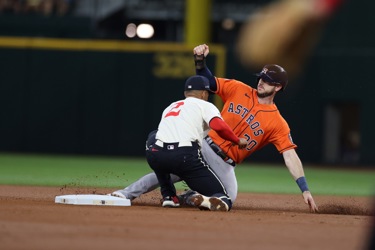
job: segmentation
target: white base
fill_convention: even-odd
[[[91,205],[112,206],[131,206],[131,201],[128,199],[122,198],[106,195],[100,195],[84,194],[81,194],[77,195],[68,195],[56,196],[55,199],[55,203],[67,204],[80,205]]]

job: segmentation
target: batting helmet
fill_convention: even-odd
[[[288,82],[288,78],[287,73],[284,68],[278,65],[274,64],[268,64],[270,65],[265,65],[260,73],[254,74],[258,77],[258,81],[260,77],[263,81],[273,84],[277,84],[276,85],[280,84],[282,85],[282,89],[280,90],[284,90],[286,87]]]

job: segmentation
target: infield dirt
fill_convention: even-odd
[[[249,194],[241,192],[231,212],[217,212],[203,211],[193,208],[161,208],[158,191],[151,192],[133,201],[131,207],[93,206],[82,206],[59,204],[54,203],[55,196],[66,194],[103,194],[114,190],[87,188],[8,186],[0,186],[0,249],[104,249],[108,250],[119,249],[176,249],[180,250],[205,249],[256,249],[301,250],[314,249],[324,250],[367,249],[374,212],[371,197],[313,196],[321,211],[317,214],[310,214],[300,195]]]

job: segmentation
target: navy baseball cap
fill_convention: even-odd
[[[205,90],[210,91],[209,81],[206,77],[198,75],[196,75],[188,78],[185,83],[185,91],[194,90]]]

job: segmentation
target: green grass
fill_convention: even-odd
[[[151,172],[145,159],[114,158],[96,157],[84,157],[36,155],[0,154],[0,184],[23,185],[58,186],[65,185],[86,186],[107,187],[121,187],[130,183],[145,174]]]
[[[314,194],[337,195],[342,195],[365,196],[375,195],[375,169],[370,170],[361,170],[349,169],[345,170],[332,168],[326,169],[318,168],[306,165],[304,168],[307,181],[310,189]],[[239,190],[245,192],[257,192],[262,193],[266,192],[273,193],[300,193],[297,185],[289,173],[285,165],[259,165],[255,166],[245,165],[241,165],[236,168],[236,174],[239,185]]]
[[[133,158],[98,157],[83,157],[40,155],[0,154],[0,184],[17,185],[62,186],[121,188],[126,186],[139,178],[145,174],[151,172],[145,159]],[[305,166],[305,172],[311,190],[314,194],[337,195],[369,196],[375,194],[375,170],[343,170],[315,168],[311,166]],[[272,165],[242,164],[236,167],[236,173],[240,192],[275,193],[299,193],[299,189],[295,183],[284,165]],[[176,187],[181,190],[185,187],[179,183]]]

